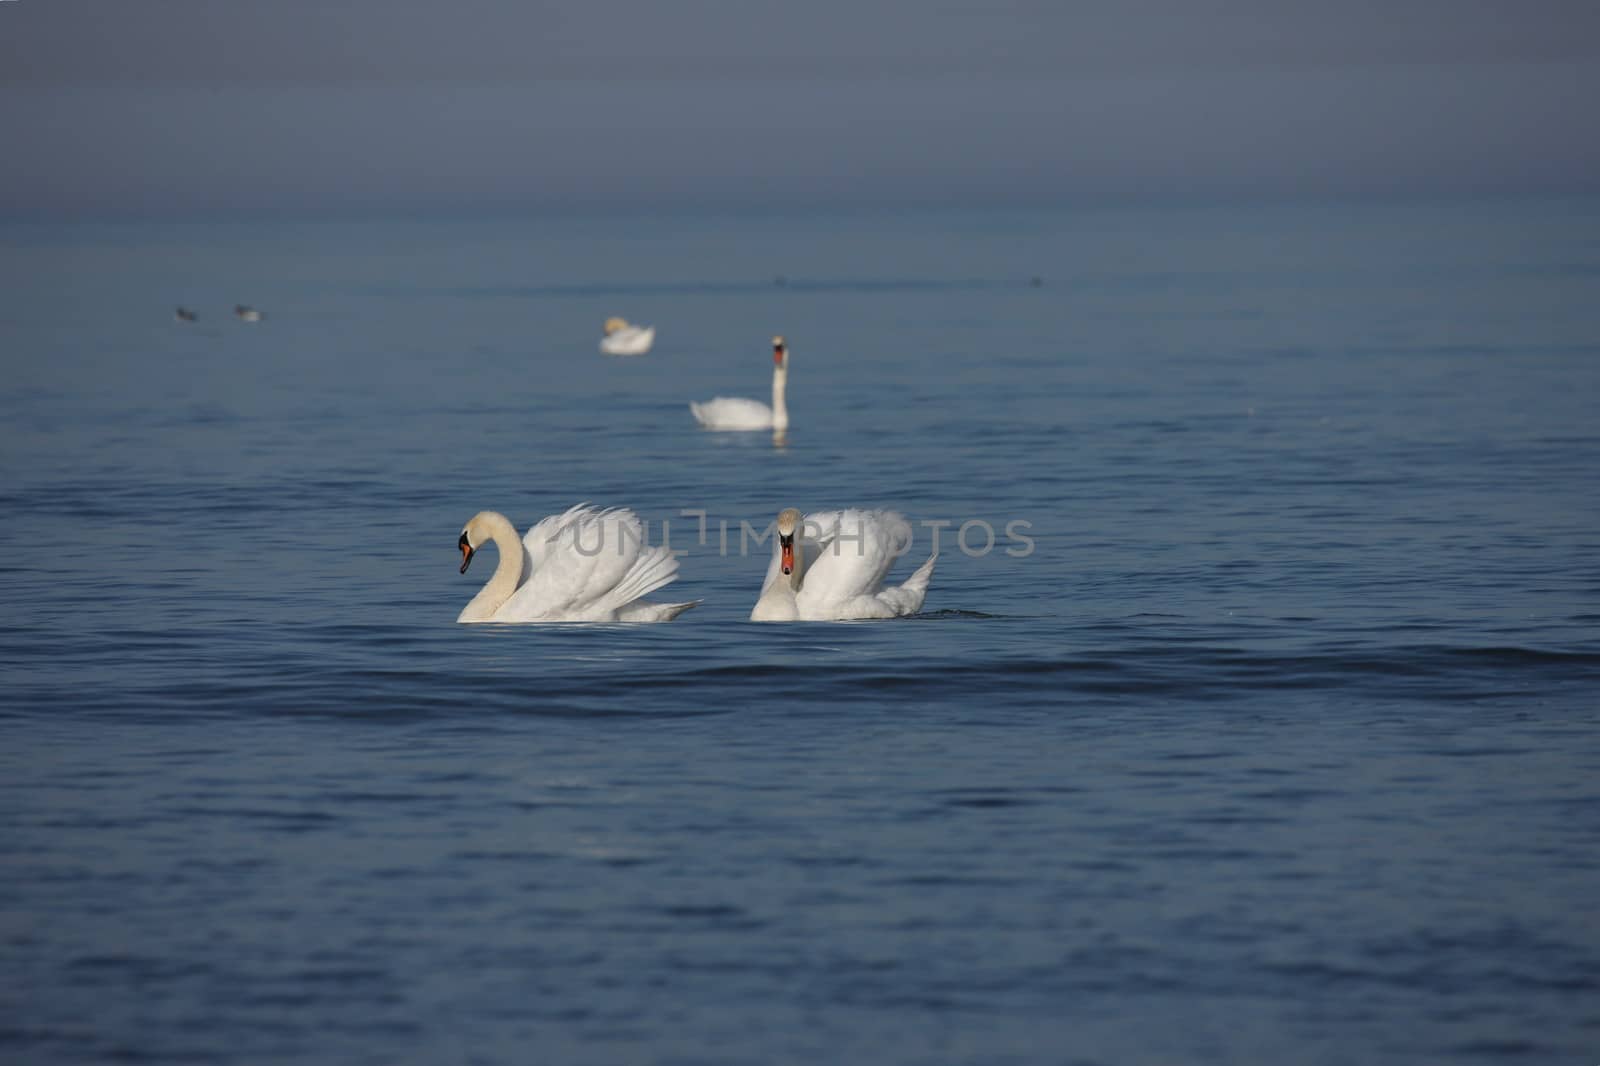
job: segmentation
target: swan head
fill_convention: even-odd
[[[797,508],[787,508],[778,515],[776,524],[781,556],[780,563],[781,572],[785,575],[793,574],[795,566],[795,538],[802,520],[802,514]]]
[[[787,349],[785,340],[781,335],[777,335],[772,338],[774,365],[779,368],[786,368],[787,358]]]
[[[620,317],[610,317],[604,324],[603,330],[605,335],[610,335],[620,330],[628,328],[628,324],[626,320]]]
[[[489,520],[492,512],[480,512],[471,519],[464,528],[458,540],[458,547],[462,554],[459,572],[465,574],[476,551],[487,540],[492,539],[492,534],[488,528]]]

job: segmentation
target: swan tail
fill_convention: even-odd
[[[922,607],[937,559],[936,553],[915,570],[907,580],[898,587],[884,590],[879,594],[880,598],[890,605],[898,615],[907,615],[917,613]]]
[[[638,558],[606,598],[608,605],[621,616],[624,610],[645,596],[671,583],[676,579],[679,566],[678,559],[664,546],[644,548]]]
[[[901,585],[901,589],[908,589],[925,594],[929,584],[937,559],[937,554],[931,556]]]

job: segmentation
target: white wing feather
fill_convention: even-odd
[[[523,539],[530,574],[496,614],[496,620],[511,621],[565,620],[598,621],[615,620],[618,611],[676,579],[677,559],[661,547],[645,547],[643,525],[632,511],[624,509],[601,510],[583,503],[558,516],[551,516],[536,524]]]
[[[803,581],[796,598],[802,613],[832,605],[842,605],[859,597],[870,597],[880,589],[884,576],[910,539],[910,527],[898,513],[887,511],[863,511],[852,509],[807,516],[808,533],[812,522],[818,531],[816,539],[821,547],[818,557],[803,573]]]

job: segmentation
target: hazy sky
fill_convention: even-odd
[[[12,214],[574,208],[1142,202],[1336,195],[1594,191],[1600,188],[1600,4],[1431,0],[1343,0],[1327,3],[1146,0],[1076,3],[829,0],[586,0],[561,5],[493,0],[0,0],[0,212]]]

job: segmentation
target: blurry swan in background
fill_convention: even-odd
[[[774,365],[772,385],[772,407],[751,399],[718,397],[702,403],[690,403],[691,412],[703,428],[715,431],[739,431],[772,429],[780,432],[787,429],[789,420],[785,399],[788,353],[783,336],[774,336],[772,340]]]
[[[499,561],[491,579],[460,613],[457,622],[537,623],[542,622],[654,622],[671,620],[699,601],[668,604],[642,602],[642,597],[675,581],[679,562],[665,546],[645,547],[643,525],[632,511],[624,508],[604,510],[581,503],[562,514],[544,518],[519,540],[514,526],[504,515],[491,511],[480,512],[467,523],[457,543],[462,553],[461,573],[465,573],[477,550],[490,540],[498,547]]]
[[[898,513],[883,510],[865,511],[852,509],[806,515],[790,507],[777,517],[774,551],[759,598],[750,616],[752,621],[820,621],[889,618],[913,614],[921,609],[937,556],[931,556],[901,585],[884,589],[882,581],[902,549],[911,542],[911,527]]]
[[[241,321],[248,322],[260,322],[263,316],[262,313],[258,310],[246,305],[236,305],[234,309],[234,313]]]
[[[652,347],[656,328],[630,325],[624,318],[612,317],[604,323],[604,335],[600,342],[600,349],[604,354],[633,356],[646,354]]]

